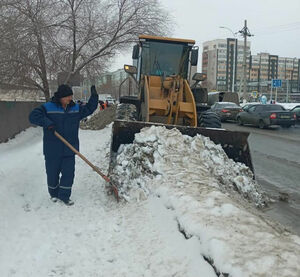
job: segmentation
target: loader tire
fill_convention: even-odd
[[[137,115],[136,106],[132,104],[131,104],[122,103],[117,106],[116,115],[116,119],[118,120],[135,121],[137,120]]]
[[[221,121],[219,117],[216,113],[212,112],[205,112],[200,114],[199,113],[198,120],[198,125],[199,127],[216,128],[221,128]]]

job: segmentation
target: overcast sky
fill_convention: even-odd
[[[176,25],[173,28],[172,37],[194,39],[202,52],[202,42],[219,38],[224,39],[232,36],[231,32],[225,29],[220,29],[219,26],[225,26],[229,28],[234,32],[242,30],[245,18],[249,29],[254,36],[250,38],[252,55],[260,52],[264,52],[285,57],[295,57],[300,58],[300,0],[252,0],[247,1],[243,0],[160,0],[163,5],[170,13]],[[112,69],[113,70],[123,67],[124,63],[131,63],[131,54],[125,53],[117,57]],[[201,65],[201,54],[198,61]],[[239,35],[238,39],[243,39]],[[199,70],[202,67],[198,66]]]

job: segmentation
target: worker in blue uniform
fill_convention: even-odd
[[[73,205],[74,203],[70,198],[75,173],[75,154],[55,136],[54,131],[56,131],[66,139],[73,147],[79,151],[79,142],[78,133],[80,120],[88,116],[94,112],[98,105],[98,95],[94,85],[91,88],[91,95],[86,105],[81,105],[73,101],[73,90],[67,85],[60,85],[50,101],[36,108],[30,113],[29,117],[30,123],[43,127],[44,132],[43,141],[43,151],[45,159],[45,163],[48,187],[48,191],[53,202],[59,200],[68,205]]]

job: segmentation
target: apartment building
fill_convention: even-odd
[[[202,84],[210,90],[237,91],[239,90],[241,82],[243,78],[243,64],[244,46],[244,42],[233,38],[228,38],[226,39],[219,39],[208,41],[203,43],[202,62],[202,72],[207,74],[207,80]],[[247,41],[246,54],[246,58],[247,75],[249,75],[250,69],[250,59],[251,53],[250,51],[251,43]]]
[[[239,92],[241,89],[241,82],[243,78],[243,60],[244,48],[243,41],[239,41],[233,38],[219,39],[208,41],[203,43],[202,62],[202,72],[207,73],[207,80],[202,84],[210,90],[234,91]],[[282,87],[277,91],[284,93],[296,93],[300,92],[300,59],[296,58],[281,57],[267,53],[262,52],[255,55],[251,55],[250,48],[251,44],[248,41],[246,50],[247,84],[247,88],[248,92],[266,93],[271,91],[271,85],[272,79],[282,79]]]
[[[248,86],[249,91],[258,91],[259,93],[266,92],[270,91],[271,87],[271,79],[282,79],[282,86],[281,90],[287,91],[291,93],[295,93],[300,91],[300,79],[299,77],[300,59],[294,58],[280,57],[276,55],[272,55],[268,53],[259,53],[256,55],[252,55],[250,63],[250,72]]]

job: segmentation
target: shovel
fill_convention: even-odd
[[[61,136],[58,132],[54,131],[55,136],[59,139],[67,146],[77,155],[85,162],[96,172],[109,184],[118,202],[119,200],[119,198],[117,186],[115,186],[107,176],[103,174],[99,168],[91,163],[87,158],[78,151],[66,140]]]

